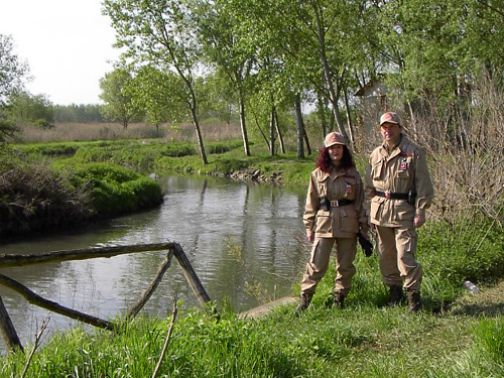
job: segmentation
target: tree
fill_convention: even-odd
[[[8,114],[8,118],[16,125],[30,125],[45,128],[50,128],[54,126],[54,114],[52,104],[44,95],[37,95],[33,96],[24,91],[14,93],[10,98],[10,105],[7,112]]]
[[[178,74],[185,86],[185,103],[189,109],[197,137],[201,157],[204,164],[208,164],[199,122],[198,101],[195,89],[195,73],[200,62],[201,49],[195,34],[196,28],[194,24],[192,9],[193,2],[189,0],[173,0],[169,1],[149,0],[142,1],[132,0],[104,0],[104,13],[110,17],[117,36],[117,46],[127,48],[122,58],[132,60],[138,65],[148,64],[167,72],[172,71]]]
[[[183,106],[184,92],[184,85],[176,74],[169,72],[162,72],[154,67],[150,66],[143,66],[136,74],[133,87],[134,101],[137,107],[143,109],[146,117],[146,121],[154,125],[158,132],[160,123],[168,121],[174,122],[184,119],[188,116],[187,108]]]
[[[126,129],[130,121],[136,116],[140,115],[140,110],[134,100],[133,89],[133,78],[130,72],[124,68],[116,68],[115,70],[106,74],[100,81],[100,87],[102,91],[100,97],[105,103],[102,109],[103,114],[106,119],[113,121],[120,121],[124,129]]]
[[[202,118],[216,118],[224,122],[228,127],[238,115],[238,110],[239,106],[235,95],[235,91],[231,83],[223,73],[219,70],[208,74],[197,82],[197,92],[200,99],[200,113]]]
[[[11,37],[0,34],[0,142],[4,142],[7,137],[12,136],[16,129],[14,124],[7,119],[7,108],[9,101],[9,97],[17,90],[21,90],[23,86],[22,80],[29,69],[25,64],[21,63],[13,51],[13,45]]]
[[[250,156],[250,150],[246,118],[246,103],[247,81],[249,79],[254,61],[256,49],[240,39],[248,36],[240,32],[240,23],[239,14],[233,6],[237,6],[228,2],[219,0],[212,3],[203,1],[200,6],[199,20],[198,24],[200,33],[209,62],[215,64],[218,68],[228,79],[235,93],[239,109],[240,123],[245,156]]]
[[[53,105],[54,114],[54,118],[56,122],[68,122],[91,123],[103,122],[103,117],[101,113],[101,105],[97,104],[73,104],[69,105]]]

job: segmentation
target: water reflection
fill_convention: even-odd
[[[47,236],[25,241],[0,245],[0,253],[29,253],[81,248],[98,245],[121,245],[175,241],[181,244],[211,298],[220,301],[227,298],[235,311],[246,310],[263,301],[290,294],[292,284],[298,281],[308,252],[300,241],[305,233],[301,220],[304,203],[304,193],[293,193],[275,187],[238,184],[226,180],[203,178],[169,177],[162,182],[166,192],[164,204],[160,208],[88,227],[81,232]],[[2,269],[1,273],[16,279],[40,295],[63,305],[106,319],[122,314],[137,300],[154,277],[165,256],[161,251],[79,261],[73,261]],[[197,303],[174,259],[163,280],[142,312],[162,317],[170,313],[174,298],[182,298],[185,304],[191,306]],[[49,314],[46,310],[30,305],[18,294],[0,286],[0,293],[23,344],[33,341],[37,326]],[[64,317],[50,313],[49,334],[57,329],[73,326],[77,323]]]

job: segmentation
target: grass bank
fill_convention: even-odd
[[[2,220],[0,224],[0,235],[17,237],[35,232],[52,231],[74,226],[99,218],[107,218],[153,207],[159,205],[163,199],[160,186],[157,182],[132,170],[110,162],[87,162],[73,160],[67,156],[73,156],[80,147],[70,144],[56,145],[50,144],[45,146],[27,146],[24,151],[3,146],[0,152],[0,216]]]
[[[358,257],[359,278],[343,310],[328,308],[324,305],[325,295],[329,292],[334,272],[330,272],[323,281],[312,306],[299,319],[293,315],[293,306],[278,308],[264,318],[256,320],[241,320],[223,304],[220,321],[204,311],[193,309],[185,310],[177,316],[168,350],[161,365],[160,376],[179,377],[446,377],[500,377],[504,372],[504,328],[502,296],[504,283],[497,286],[484,288],[478,296],[463,295],[446,310],[435,313],[427,309],[415,315],[409,314],[405,307],[383,307],[385,292],[377,280],[376,260]],[[151,377],[160,355],[171,317],[163,319],[140,318],[128,324],[124,324],[114,337],[102,330],[88,333],[79,328],[57,336],[35,354],[27,371],[27,377]],[[4,356],[0,370],[1,377],[19,376],[26,363],[27,353]]]

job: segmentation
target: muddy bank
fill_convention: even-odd
[[[271,184],[280,185],[283,183],[282,176],[281,172],[275,172],[268,174],[262,173],[259,169],[251,168],[246,168],[230,173],[227,177],[235,181],[242,182],[249,182],[263,184]]]

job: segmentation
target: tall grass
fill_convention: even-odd
[[[163,124],[157,130],[154,126],[141,123],[136,123],[130,124],[126,130],[120,124],[114,123],[56,123],[55,127],[48,129],[43,129],[39,127],[27,126],[20,126],[20,132],[16,138],[16,142],[21,143],[38,143],[69,141],[123,140],[126,139],[145,139],[158,138],[166,142],[173,141],[190,141],[194,142],[196,139],[194,127],[189,124],[173,125]],[[205,141],[236,139],[240,139],[240,127],[236,124],[227,124],[217,121],[211,123],[205,122],[201,125],[201,130]]]
[[[491,360],[500,365],[504,368],[504,320],[500,317],[493,319],[487,319],[481,320],[475,328],[474,334],[475,340],[475,348],[483,355],[488,356]]]
[[[486,323],[470,316],[446,314],[442,316],[433,316],[425,312],[411,316],[401,307],[380,307],[362,300],[357,293],[345,309],[337,310],[325,307],[322,303],[315,303],[300,318],[294,317],[292,305],[279,308],[265,318],[257,320],[241,320],[224,305],[219,320],[205,312],[192,309],[183,310],[175,325],[169,348],[161,366],[161,376],[178,377],[444,377],[471,376],[502,376],[501,336],[503,323],[499,320]],[[162,319],[140,318],[124,326],[117,334],[112,336],[104,331],[97,331],[90,334],[78,329],[56,336],[36,354],[28,370],[28,377],[150,377],[159,356],[170,318]],[[20,353],[3,357],[0,374],[3,378],[20,373],[26,357]]]

